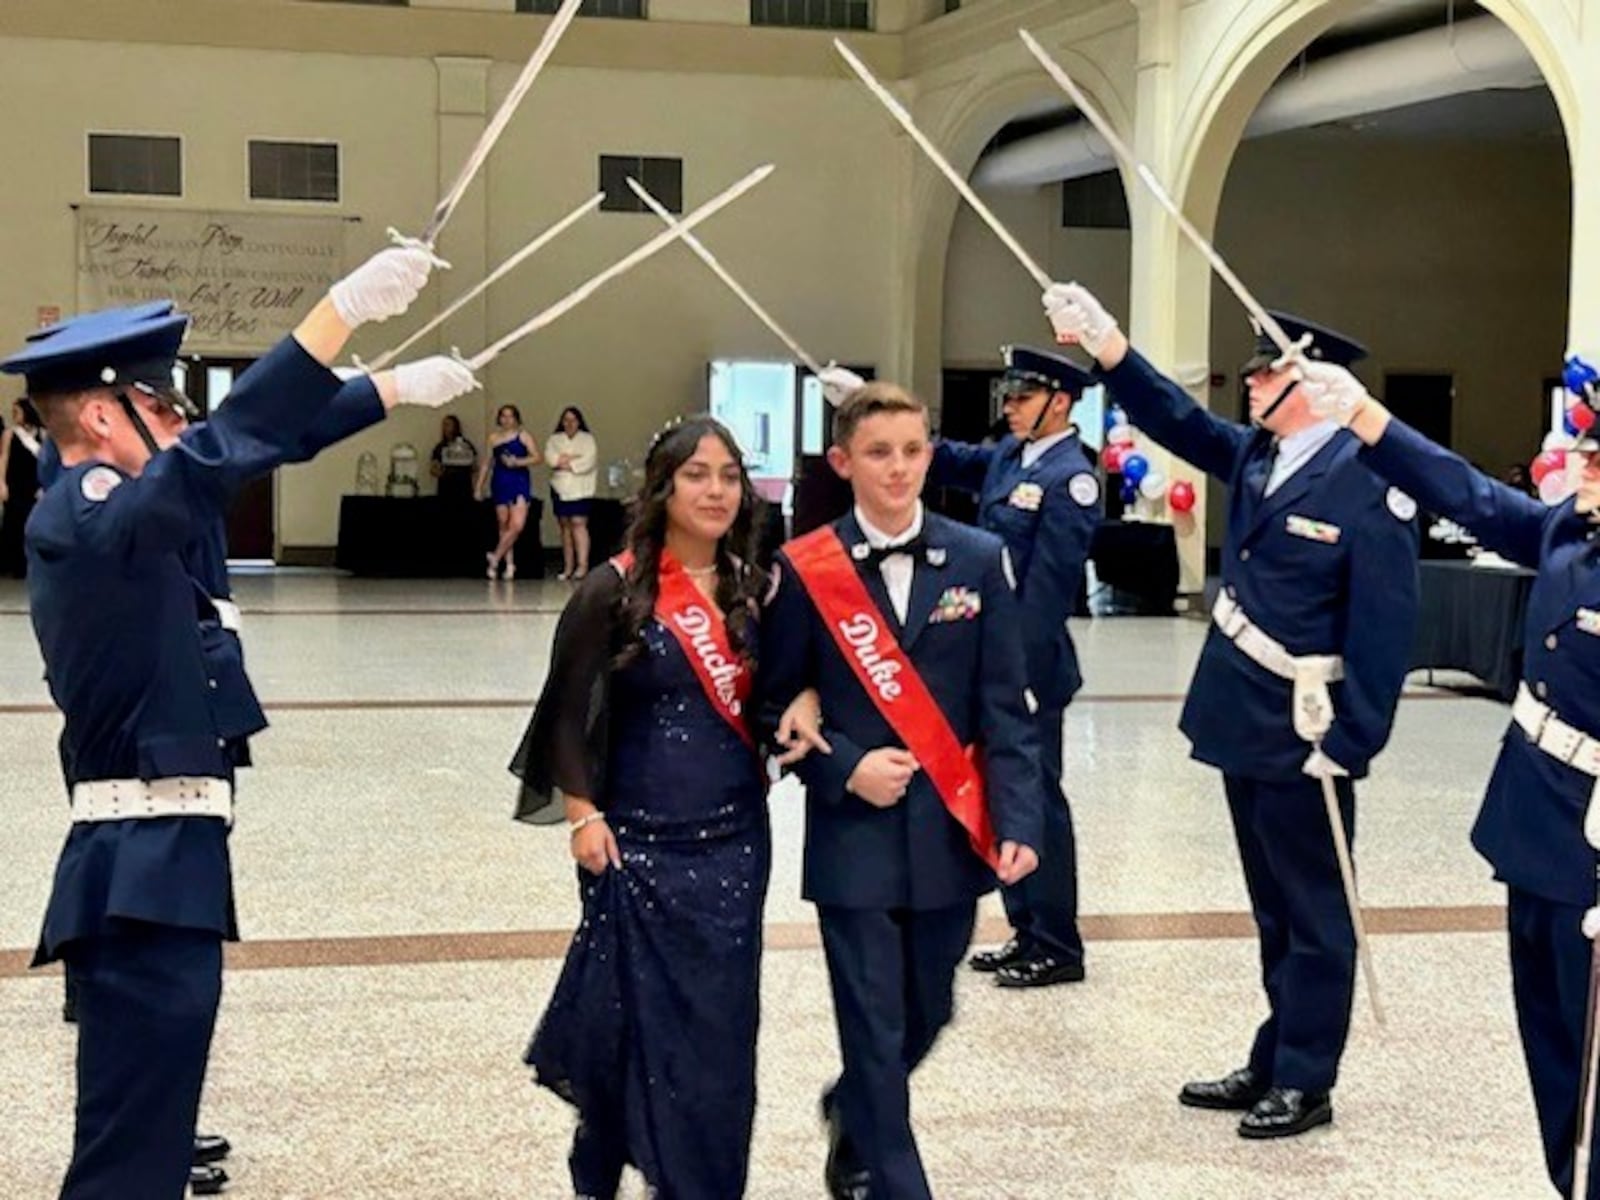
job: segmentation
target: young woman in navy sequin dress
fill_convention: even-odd
[[[694,418],[666,434],[652,447],[628,552],[583,580],[557,628],[549,678],[512,770],[524,779],[518,817],[564,800],[584,912],[558,984],[526,1054],[539,1082],[576,1106],[580,1120],[569,1162],[578,1197],[612,1200],[625,1165],[637,1167],[659,1200],[732,1200],[744,1193],[754,1109],[762,912],[771,864],[765,774],[747,722],[755,619],[763,575],[751,565],[756,501],[732,435],[711,418]]]

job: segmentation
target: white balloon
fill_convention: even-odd
[[[1139,485],[1140,493],[1146,500],[1159,501],[1164,498],[1167,481],[1163,473],[1152,469],[1146,473]]]
[[[1556,450],[1569,450],[1575,439],[1561,430],[1555,430],[1546,434],[1541,447],[1543,451]]]
[[[1127,424],[1120,424],[1112,427],[1107,434],[1107,440],[1109,444],[1115,445],[1132,444],[1134,440],[1134,433],[1132,427]]]
[[[1565,471],[1552,471],[1543,478],[1538,486],[1539,498],[1548,505],[1555,506],[1565,500],[1571,491]]]

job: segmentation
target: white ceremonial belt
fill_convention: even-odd
[[[211,598],[210,602],[215,609],[220,626],[224,629],[237,634],[242,630],[242,614],[237,604],[229,600]]]
[[[1250,659],[1277,676],[1292,681],[1309,678],[1323,684],[1342,680],[1344,673],[1342,657],[1337,655],[1291,655],[1284,646],[1254,624],[1230,593],[1224,589],[1218,593],[1212,616],[1220,631]]]
[[[1600,741],[1562,720],[1551,707],[1535,697],[1524,682],[1520,684],[1512,709],[1513,720],[1540,750],[1551,757],[1596,779],[1600,779]]]
[[[204,817],[219,818],[232,823],[232,785],[227,779],[174,777],[146,781],[137,779],[99,780],[78,783],[72,787],[71,817],[73,824],[172,817]]]

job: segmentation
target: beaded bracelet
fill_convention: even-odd
[[[575,836],[580,831],[592,823],[605,820],[605,812],[597,810],[575,821],[569,822],[569,831],[571,836]]]

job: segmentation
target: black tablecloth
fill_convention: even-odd
[[[1130,607],[1140,615],[1171,615],[1178,585],[1179,571],[1175,534],[1172,525],[1146,522],[1106,521],[1098,526],[1092,538],[1090,553],[1099,582],[1112,588],[1119,606]]]
[[[341,500],[336,566],[356,574],[398,577],[483,576],[486,554],[498,541],[494,507],[486,501],[462,501],[429,496],[412,498],[348,495]],[[538,534],[543,502],[533,496],[525,528],[516,546],[518,577],[535,578],[543,576],[543,556]]]
[[[1513,699],[1522,669],[1522,628],[1535,573],[1531,570],[1478,568],[1464,562],[1424,561],[1419,564],[1421,583],[1418,626],[1409,665],[1412,669],[1431,668],[1461,669],[1475,676],[1506,702]]]

